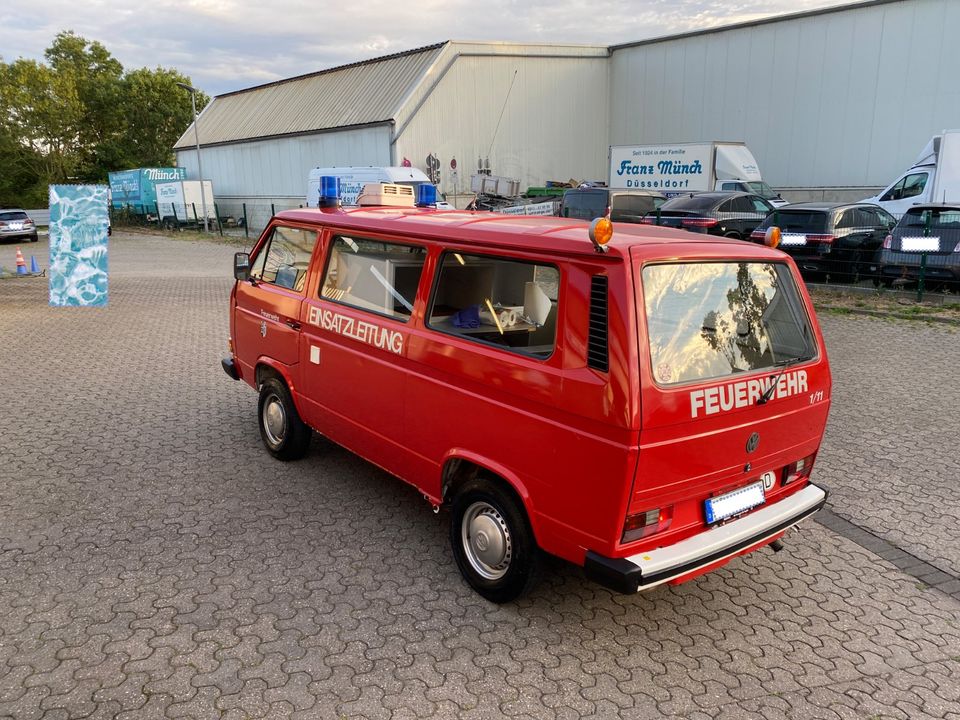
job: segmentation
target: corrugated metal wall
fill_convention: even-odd
[[[476,172],[478,158],[489,158],[492,173],[520,179],[522,189],[551,180],[605,179],[608,138],[608,60],[605,48],[552,48],[554,54],[538,57],[543,48],[498,44],[492,54],[485,45],[452,43],[427,81],[432,89],[421,91],[422,104],[410,116],[409,125],[402,118],[397,121],[396,162],[408,157],[415,166],[424,168],[426,156],[431,153],[441,160],[441,191],[453,192],[450,158],[458,159],[459,191],[469,190],[470,173]]]
[[[960,127],[960,53],[956,46],[960,25],[959,0],[911,0],[877,5],[641,45],[614,49],[611,61],[611,145],[714,140],[743,140],[754,151],[765,179],[774,187],[882,186],[910,165],[930,137],[944,128]]]
[[[359,129],[265,140],[201,148],[203,169],[206,177],[212,180],[216,197],[255,198],[304,198],[306,190],[306,181],[309,170],[318,166],[349,165],[390,165],[390,126],[384,125]],[[197,178],[196,150],[178,150],[177,164],[187,168],[188,178]]]

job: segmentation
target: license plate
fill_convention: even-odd
[[[765,503],[764,486],[763,480],[740,488],[725,494],[705,500],[706,521],[709,525],[744,512]]]
[[[8,223],[8,228],[14,230],[22,230],[23,228],[23,223],[21,222],[10,222],[12,223]]]
[[[940,252],[940,239],[938,235],[935,237],[901,237],[901,250],[905,252]]]
[[[802,246],[807,244],[807,239],[806,235],[800,234],[783,234],[781,238],[781,244],[785,246]]]

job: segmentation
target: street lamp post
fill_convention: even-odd
[[[177,85],[190,93],[194,120],[194,125],[196,149],[197,154],[198,170],[201,186],[201,201],[203,217],[204,231],[209,232],[207,208],[205,198],[205,190],[201,159],[196,106],[195,97],[197,89],[185,83],[177,82]]]

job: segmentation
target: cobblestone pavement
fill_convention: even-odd
[[[853,316],[824,315],[821,319],[833,371],[833,402],[826,436],[814,474],[832,489],[831,501],[834,511],[956,577],[960,575],[960,385],[960,329],[949,325]]]
[[[226,378],[218,366],[227,327],[228,268],[234,247],[119,236],[111,244],[110,306],[105,310],[48,308],[43,280],[0,280],[0,361],[5,369],[0,402],[0,718],[490,718],[942,718],[960,720],[960,601],[919,583],[851,541],[811,522],[788,536],[784,553],[762,551],[685,585],[636,596],[612,595],[563,562],[553,561],[536,591],[518,603],[500,607],[486,603],[461,582],[445,540],[444,515],[434,516],[415,491],[322,439],[304,462],[274,462],[259,445],[253,391]],[[826,317],[837,387],[831,435],[816,472],[834,490],[835,510],[947,563],[950,552],[936,543],[951,538],[949,481],[958,475],[941,450],[948,440],[919,399],[941,389],[957,365],[957,337],[919,325]],[[894,468],[905,493],[934,512],[908,534],[896,534],[894,486],[882,468]],[[943,484],[910,483],[909,464],[934,465]],[[896,391],[899,399],[889,414],[879,409],[883,394]],[[935,356],[938,372],[918,371],[918,360]]]

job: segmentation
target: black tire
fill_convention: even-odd
[[[265,380],[260,389],[258,407],[258,423],[262,440],[269,453],[279,460],[286,461],[302,458],[308,451],[311,438],[311,430],[300,418],[289,391],[284,382],[276,377],[271,376]]]
[[[538,576],[540,561],[539,550],[523,506],[512,494],[494,481],[481,478],[468,482],[453,499],[449,534],[454,557],[461,573],[470,586],[486,599],[495,603],[507,603],[530,591]]]

